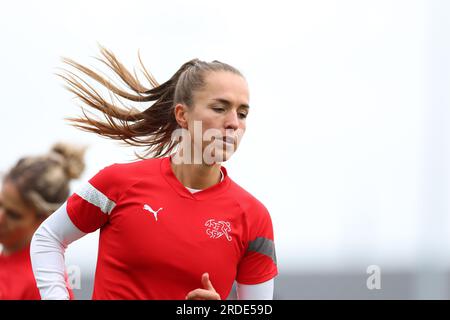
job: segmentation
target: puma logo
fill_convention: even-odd
[[[152,213],[153,213],[154,216],[156,221],[158,220],[157,217],[158,212],[164,208],[160,208],[156,211],[153,210],[149,205],[145,204],[144,203],[143,209],[148,211]]]

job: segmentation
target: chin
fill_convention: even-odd
[[[217,159],[217,163],[225,162],[229,160],[234,154],[236,151],[237,150],[232,151],[228,151],[218,150],[218,152],[216,154],[218,155]]]
[[[212,165],[212,164],[225,162],[228,161],[237,150],[237,145],[219,143],[215,142],[214,147],[210,149],[207,149],[203,150],[203,159],[204,163]],[[208,148],[209,148],[213,145],[209,145]]]

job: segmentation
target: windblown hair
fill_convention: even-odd
[[[129,145],[145,148],[144,156],[137,154],[138,158],[144,158],[150,155],[156,158],[168,155],[179,142],[172,139],[172,132],[180,127],[175,118],[174,108],[179,102],[191,108],[194,104],[193,97],[194,92],[202,89],[205,85],[205,76],[208,72],[219,71],[227,71],[243,76],[237,69],[225,63],[216,60],[209,62],[193,59],[183,64],[170,79],[160,85],[151,73],[147,71],[138,53],[141,71],[149,84],[149,88],[142,84],[134,70],[133,74],[120,63],[113,53],[100,46],[102,57],[98,59],[112,70],[114,75],[118,76],[125,88],[115,85],[110,77],[105,77],[87,67],[67,58],[62,58],[67,67],[60,75],[66,83],[66,88],[76,96],[82,103],[83,116],[76,118],[68,118],[72,125],[86,131],[95,133],[108,138],[122,141]],[[112,101],[108,101],[86,80],[93,80],[101,85],[108,92],[110,97],[118,101],[120,106]],[[142,103],[145,107],[144,112],[127,104],[126,101],[136,103]],[[94,116],[92,112],[87,113],[86,106],[91,110],[98,110],[104,116],[104,120]],[[68,71],[73,67],[74,71]],[[86,75],[88,79],[83,79]]]
[[[5,175],[3,180],[13,183],[16,187],[23,200],[29,205],[34,208],[39,215],[47,217],[63,204],[69,196],[70,190],[69,184],[70,180],[78,178],[85,168],[84,157],[85,147],[78,147],[64,143],[56,143],[47,154],[39,156],[30,156],[22,158]]]

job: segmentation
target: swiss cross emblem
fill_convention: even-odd
[[[231,237],[228,232],[231,232],[231,226],[229,222],[221,221],[217,221],[214,219],[210,219],[204,224],[207,228],[206,233],[209,237],[213,239],[217,239],[223,236],[225,236],[228,241],[231,241]]]

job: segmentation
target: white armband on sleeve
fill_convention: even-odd
[[[65,265],[64,256],[65,250],[70,243],[86,235],[75,226],[70,219],[66,210],[66,202],[61,207],[48,217],[40,226],[36,231],[33,236],[30,247],[30,252],[32,267],[36,281],[42,300],[69,300],[69,293],[66,286],[65,275]]]
[[[237,300],[273,300],[274,280],[275,279],[271,279],[265,282],[253,285],[247,285],[238,283],[236,288],[237,292]]]

